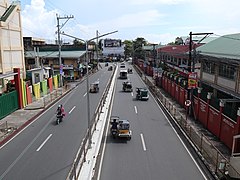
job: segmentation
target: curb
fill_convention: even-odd
[[[0,142],[0,148],[11,139],[23,129],[35,119],[36,119],[37,115],[38,116],[46,110],[43,110],[41,111],[34,116],[28,120],[18,128],[10,134]]]
[[[15,130],[10,134],[6,136],[3,140],[0,141],[0,150],[1,148],[4,144],[5,144],[15,136],[28,125],[35,120],[38,116],[44,112],[50,107],[58,101],[63,97],[69,93],[74,89],[86,79],[84,76],[80,81],[76,82],[76,85],[68,90],[60,96],[47,105],[48,106],[43,107],[39,107],[30,109],[25,109],[28,110],[35,110],[42,109],[42,110],[28,120]]]
[[[14,131],[10,134],[5,137],[1,142],[0,140],[0,148],[15,136],[28,125],[32,122],[40,115],[44,112],[50,107],[58,101],[63,97],[73,90],[75,87],[70,89],[60,96],[46,106],[44,107],[40,107],[29,109],[25,109],[28,110],[33,110],[42,109],[42,110],[28,120],[19,127]],[[78,85],[82,82],[78,83],[76,84]]]

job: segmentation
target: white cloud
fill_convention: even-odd
[[[95,26],[99,26],[103,27],[106,26],[110,26],[118,28],[130,28],[134,27],[134,28],[138,27],[142,27],[146,26],[155,25],[159,24],[159,23],[161,19],[164,15],[159,13],[157,10],[147,10],[149,11],[145,11],[136,13],[128,14],[124,14],[123,16],[103,22],[93,25]]]
[[[32,0],[30,5],[26,5],[21,13],[22,17],[23,35],[24,36],[43,37],[43,35],[45,39],[52,38],[54,37],[54,34],[56,30],[57,23],[56,18],[57,10],[49,11],[46,10],[44,6],[45,6],[44,0]]]
[[[103,33],[118,30],[120,31],[115,34],[116,38],[128,39],[140,37],[144,37],[147,41],[157,43],[162,42],[163,44],[174,41],[175,37],[188,35],[190,31],[195,32],[213,32],[222,35],[222,33],[227,34],[235,33],[240,31],[239,22],[240,12],[238,9],[240,6],[240,0],[231,0],[231,2],[226,0],[142,0],[132,0],[128,1],[124,0],[116,4],[121,10],[116,13],[107,10],[109,6],[109,1],[105,1],[101,2],[101,6],[106,8],[104,9],[98,7],[100,3],[96,3],[92,0],[91,3],[86,2],[86,8],[80,11],[74,7],[71,7],[73,11],[78,12],[74,14],[75,18],[68,21],[62,30],[66,33],[71,35],[85,39],[89,39],[96,36],[96,29]],[[22,17],[23,33],[24,36],[32,36],[47,39],[52,39],[56,38],[55,32],[57,29],[56,13],[58,13],[59,9],[54,9],[54,0],[51,3],[51,8],[47,1],[41,0],[32,0],[30,5],[26,5],[21,13]],[[55,1],[59,7],[66,7],[69,3],[65,1],[62,1],[63,5],[60,1]],[[85,16],[90,10],[93,12],[92,16]],[[74,21],[79,18],[81,23]],[[87,6],[90,3],[91,7]]]
[[[191,1],[189,0],[131,0],[131,3],[140,5],[147,4],[165,4],[170,5],[179,4]]]
[[[117,30],[120,31],[115,35],[117,36],[121,36],[122,34],[122,38],[128,39],[130,35],[131,37],[135,36],[134,28],[135,29],[142,29],[142,30],[150,26],[153,26],[161,24],[165,24],[165,22],[161,19],[165,16],[164,15],[159,13],[157,10],[150,10],[146,11],[129,14],[125,14],[115,19],[111,19],[100,22],[95,24],[83,25],[78,24],[77,26],[74,26],[66,28],[66,32],[74,34],[77,36],[81,37],[84,39],[88,39],[96,36],[96,30],[98,30],[103,33],[110,32]],[[125,32],[125,38],[123,32]]]
[[[177,37],[176,35],[169,33],[166,33],[162,34],[143,34],[138,37],[143,37],[150,43],[162,44],[163,45],[168,44],[170,42],[174,42],[176,37]]]

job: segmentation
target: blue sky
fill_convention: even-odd
[[[125,40],[134,40],[138,37],[143,37],[150,43],[157,43],[166,44],[175,40],[176,37],[183,36],[188,36],[190,32],[196,33],[207,32],[212,32],[217,35],[231,34],[240,32],[240,13],[239,9],[240,5],[240,0],[123,0],[119,1],[111,0],[83,0],[85,1],[77,0],[21,0],[21,9],[23,32],[23,36],[31,36],[48,40],[54,41],[57,37],[55,33],[57,29],[57,21],[56,14],[62,17],[72,15],[75,17],[67,22],[61,30],[65,33],[85,40],[90,39],[96,36],[97,29],[100,35],[117,30],[117,33],[104,37],[105,38],[115,38]],[[64,41],[68,41],[69,37],[61,36]],[[59,24],[63,24],[66,20],[61,20]]]

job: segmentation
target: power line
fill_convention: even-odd
[[[54,4],[48,0],[49,1],[45,1],[48,2],[49,3],[49,5],[50,3],[53,8],[52,10],[56,10],[54,8],[56,8],[67,14],[72,14],[68,12]],[[73,21],[76,25],[80,25],[81,24],[77,17],[74,17]],[[81,29],[78,30],[80,31],[86,35],[90,35],[85,31],[84,31]],[[95,29],[94,30],[95,32]]]

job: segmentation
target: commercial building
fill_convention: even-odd
[[[11,3],[10,4],[8,0],[0,0],[0,37],[1,41],[0,46],[0,94],[7,90],[6,89],[6,85],[9,80],[13,80],[13,69],[15,68],[19,68],[21,77],[25,77],[25,71],[24,50],[22,32],[21,17],[20,12],[21,10],[19,1],[15,1]]]

